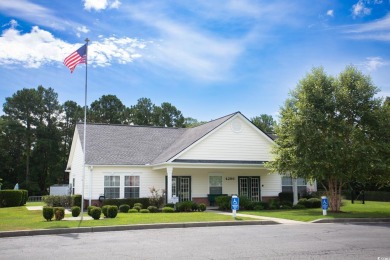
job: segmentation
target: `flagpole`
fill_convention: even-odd
[[[87,85],[88,65],[88,45],[89,39],[87,38],[85,39],[86,45],[86,58],[85,62],[86,66],[85,81],[85,93],[84,112],[84,121],[83,148],[84,146],[83,160],[82,187],[82,191],[81,210],[81,221],[83,220],[84,206],[84,193],[85,179],[85,175],[86,155],[86,127],[87,107]]]

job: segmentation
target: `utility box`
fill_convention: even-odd
[[[71,185],[69,184],[65,184],[61,185],[54,185],[50,186],[50,195],[60,195],[58,196],[67,195],[71,195]]]

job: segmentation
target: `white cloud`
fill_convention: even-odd
[[[55,63],[59,64],[63,62],[64,58],[81,46],[78,44],[71,44],[56,38],[49,32],[41,29],[37,26],[33,26],[31,32],[23,34],[14,28],[4,30],[0,38],[0,66],[22,66],[28,68],[38,68],[46,64]],[[114,63],[125,64],[131,62],[135,59],[141,57],[140,51],[146,46],[144,42],[127,37],[123,38],[110,37],[108,38],[100,38],[99,41],[92,41],[89,46],[89,56],[88,54],[89,63],[93,66],[109,66]]]
[[[366,7],[363,1],[361,0],[359,0],[356,4],[352,6],[352,15],[354,18],[369,15],[371,14],[371,9]]]
[[[365,63],[364,61],[364,65],[369,72],[374,71],[381,67],[386,66],[389,64],[389,63],[385,61],[380,57],[367,57]]]
[[[76,35],[79,37],[81,37],[81,33],[84,33],[85,34],[89,32],[90,30],[85,26],[78,26],[76,29]]]
[[[16,0],[10,1],[0,1],[0,10],[12,17],[23,19],[24,21],[28,21],[36,24],[48,27],[59,30],[65,30],[68,26],[72,26],[73,24],[65,20],[58,18],[53,12],[53,11],[37,4],[32,3],[28,0]]]
[[[111,9],[115,9],[119,8],[120,4],[121,4],[119,0],[84,0],[84,9],[90,11],[94,9],[96,11],[100,11],[108,8]]]
[[[326,13],[327,16],[334,17],[334,10],[328,10]]]
[[[344,33],[348,34],[350,38],[359,39],[365,39],[383,41],[390,41],[390,13],[383,18],[376,20],[372,22],[361,24],[354,25],[345,27]]]

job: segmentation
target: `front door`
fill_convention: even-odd
[[[257,177],[238,177],[238,194],[239,198],[241,196],[249,198],[252,201],[260,201],[260,177],[256,176]]]
[[[191,177],[189,176],[172,176],[172,196],[176,196],[179,198],[179,202],[184,201],[190,201],[191,199]],[[166,188],[167,186],[167,180],[166,182]]]

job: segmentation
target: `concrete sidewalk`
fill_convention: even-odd
[[[255,219],[271,221],[275,222],[279,224],[308,224],[308,222],[306,222],[291,220],[278,218],[274,218],[270,217],[260,216],[245,214],[237,213],[236,216],[239,217],[246,217]],[[226,215],[232,215],[232,213],[224,212],[220,212],[212,211],[215,213]]]

